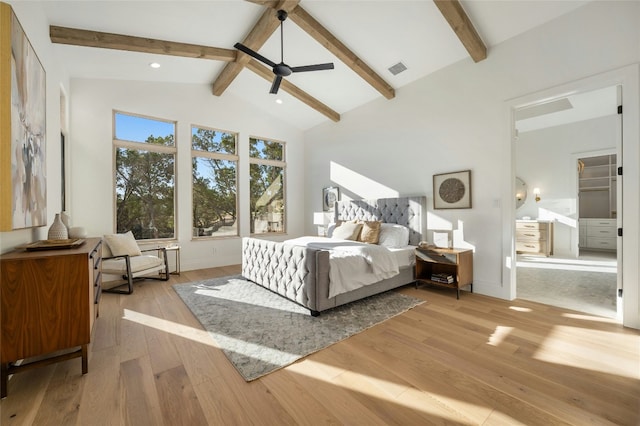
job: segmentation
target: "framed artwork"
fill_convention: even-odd
[[[11,7],[5,3],[0,3],[0,210],[0,232],[46,225],[46,157],[45,153],[46,129],[46,76],[45,71],[16,16]]]
[[[323,188],[322,197],[323,211],[334,211],[335,202],[340,200],[340,191],[338,187],[329,187]]]
[[[472,207],[471,186],[471,170],[433,175],[434,209],[459,209]]]

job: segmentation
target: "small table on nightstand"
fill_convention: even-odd
[[[166,246],[162,248],[167,252],[173,251],[175,256],[175,269],[173,272],[167,271],[169,274],[176,275],[180,275],[180,249],[181,249],[180,245],[175,244],[171,244]],[[161,248],[162,247],[158,247],[159,252]]]
[[[416,260],[415,269],[416,288],[421,284],[431,284],[456,289],[458,300],[461,287],[470,286],[471,293],[473,290],[473,252],[469,249],[425,248],[416,248],[415,253]]]

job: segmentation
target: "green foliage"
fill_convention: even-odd
[[[174,238],[175,234],[174,229],[174,192],[175,156],[171,154],[124,148],[116,148],[116,213],[117,233],[126,232],[131,230],[137,239]],[[153,145],[173,145],[173,135],[162,137],[156,137],[152,135],[147,138],[146,143]]]
[[[266,164],[254,164],[250,164],[250,209],[251,213],[250,232],[255,233],[257,220],[268,220],[268,213],[273,213],[284,214],[284,168],[279,166]],[[250,138],[250,157],[255,158],[280,161],[283,160],[283,147],[281,143]]]
[[[197,236],[211,235],[216,233],[222,226],[231,226],[235,224],[237,217],[237,171],[236,162],[226,159],[212,158],[205,156],[199,156],[192,159],[192,182],[193,198],[192,211],[193,229]],[[235,135],[224,133],[217,134],[214,130],[198,128],[192,135],[192,149],[208,152],[234,154],[236,149]]]

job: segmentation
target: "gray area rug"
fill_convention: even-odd
[[[387,292],[329,310],[316,317],[310,315],[309,310],[298,305],[237,275],[191,283],[173,285],[174,289],[213,338],[246,381],[251,381],[290,364],[306,356],[404,312],[425,301],[395,292]]]

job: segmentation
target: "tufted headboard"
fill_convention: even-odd
[[[418,245],[423,238],[423,228],[426,216],[426,197],[409,197],[360,200],[337,201],[334,211],[334,222],[350,220],[383,221],[381,222],[399,224],[408,227],[410,231],[409,236],[409,245]]]

